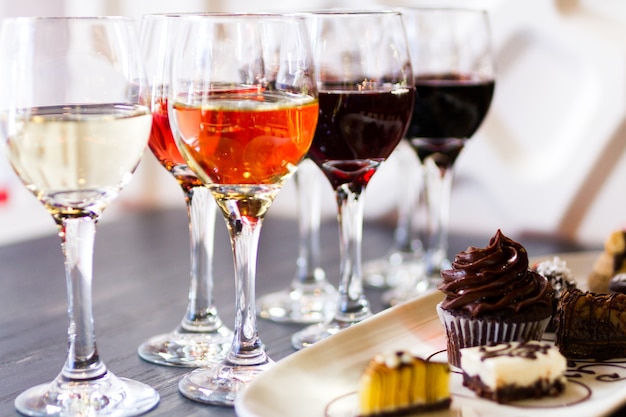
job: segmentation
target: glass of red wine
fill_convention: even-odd
[[[180,393],[191,400],[214,405],[233,406],[238,394],[257,376],[273,364],[258,334],[255,295],[257,253],[263,221],[275,198],[305,157],[312,142],[319,113],[318,98],[310,43],[304,19],[294,15],[229,13],[208,13],[200,15],[181,16],[181,29],[172,63],[170,99],[168,103],[169,117],[178,147],[187,164],[210,191],[225,221],[230,237],[234,264],[235,318],[231,347],[221,362],[194,370],[183,377],[178,386]]]
[[[158,161],[177,181],[183,192],[187,211],[190,236],[190,282],[188,303],[184,317],[176,328],[169,332],[153,336],[138,346],[138,355],[148,362],[164,365],[187,367],[198,367],[221,361],[230,347],[232,333],[219,316],[213,298],[213,251],[215,222],[217,207],[209,191],[187,165],[177,148],[170,125],[168,115],[169,76],[171,55],[175,51],[180,19],[176,14],[154,14],[141,17],[140,37],[151,93],[151,105],[153,121],[149,143],[149,148]]]
[[[262,296],[258,299],[257,310],[260,317],[277,322],[294,323],[316,323],[330,319],[335,311],[338,295],[336,288],[327,280],[325,272],[321,265],[320,253],[321,187],[323,179],[317,167],[310,159],[306,158],[300,165],[295,175],[298,204],[299,239],[299,250],[296,262],[296,272],[288,288]]]
[[[324,173],[335,192],[338,209],[341,260],[340,267],[339,302],[332,320],[311,325],[292,335],[292,347],[300,349],[332,335],[372,315],[369,303],[364,293],[361,259],[364,195],[368,182],[401,141],[410,120],[414,99],[413,77],[408,47],[401,14],[393,11],[350,11],[330,10],[306,14],[313,45],[316,78],[319,92],[320,114],[313,142],[308,155]]]
[[[429,285],[413,285],[396,287],[383,294],[383,300],[390,306],[409,299],[434,287],[440,279],[440,270],[450,268],[448,256],[448,235],[449,213],[454,163],[467,142],[481,125],[490,107],[495,87],[495,68],[492,50],[489,18],[486,10],[467,8],[424,7],[420,8],[406,8],[401,10],[410,42],[416,92],[415,104],[406,138],[416,153],[423,168],[427,206],[426,249],[425,260],[426,275]]]

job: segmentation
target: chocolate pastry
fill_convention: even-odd
[[[573,289],[565,292],[559,301],[556,319],[557,323],[555,344],[559,347],[560,352],[569,359],[588,358],[599,360],[626,357],[626,294],[621,293],[599,294]]]

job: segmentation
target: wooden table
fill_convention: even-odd
[[[158,366],[142,361],[136,353],[137,346],[148,337],[171,330],[178,324],[185,311],[189,281],[189,255],[186,213],[181,209],[159,211],[134,212],[119,220],[101,223],[97,231],[95,252],[93,293],[95,326],[100,356],[115,375],[136,379],[151,385],[159,391],[161,400],[157,408],[146,414],[152,417],[163,416],[208,417],[235,416],[233,409],[204,405],[187,400],[177,392],[177,382],[189,369]],[[67,309],[66,289],[60,243],[51,225],[51,236],[0,247],[0,416],[17,416],[13,403],[16,396],[27,388],[53,379],[61,369],[66,355]],[[286,288],[293,277],[297,252],[297,221],[271,217],[271,211],[261,233],[257,280],[257,295]],[[226,323],[234,323],[234,294],[232,258],[224,222],[218,218],[215,251],[215,287],[218,312]],[[291,334],[304,326],[281,324],[259,319],[259,332],[270,356],[276,361],[294,352],[290,344]],[[389,225],[367,222],[364,229],[364,259],[372,259],[385,254],[392,242],[392,230]],[[338,268],[338,229],[335,221],[323,223],[321,233],[323,265],[332,283],[337,284]],[[525,244],[531,256],[559,252],[593,249],[540,236],[510,236]],[[485,246],[490,236],[462,236],[452,235],[449,253],[456,253],[470,245]],[[380,291],[366,290],[375,312],[381,310]]]

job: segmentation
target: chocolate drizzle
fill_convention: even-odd
[[[489,359],[506,356],[507,357],[518,357],[527,359],[536,360],[539,355],[547,355],[550,345],[544,343],[530,342],[521,342],[515,345],[511,343],[503,343],[496,347],[482,346],[478,349],[481,353],[481,361],[485,361]]]
[[[456,255],[451,269],[441,271],[442,280],[438,287],[446,296],[442,303],[443,309],[462,310],[475,317],[485,313],[508,311],[519,313],[527,307],[537,308],[542,305],[551,312],[554,291],[546,278],[529,269],[528,253],[523,246],[507,237],[499,229],[486,248],[477,248],[472,246]]]

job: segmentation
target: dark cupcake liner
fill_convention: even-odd
[[[446,332],[448,361],[453,366],[460,367],[460,350],[467,347],[477,346],[514,341],[541,340],[544,333],[551,319],[551,316],[536,321],[514,322],[503,319],[473,318],[460,316],[444,309],[438,303],[437,312]]]

